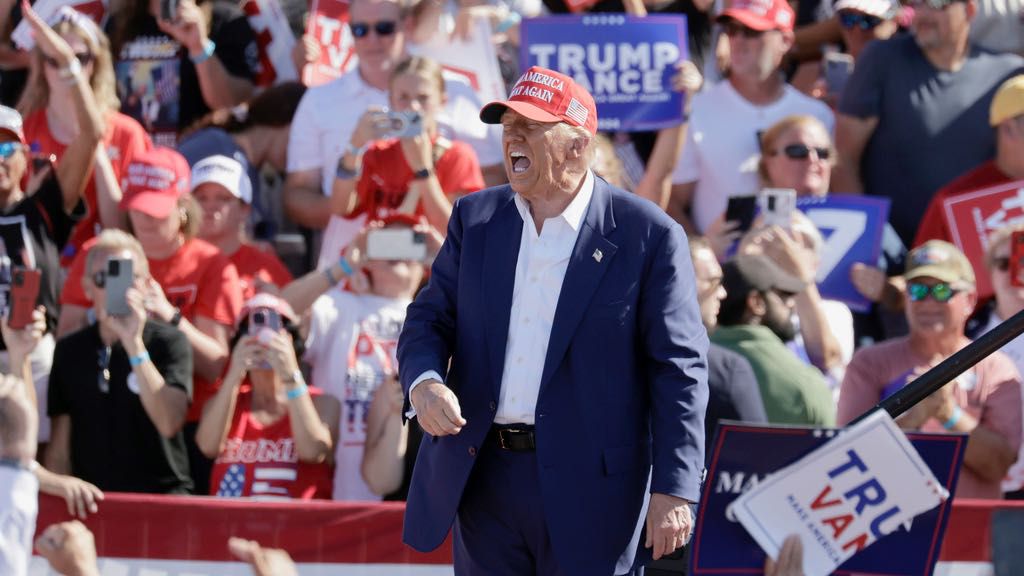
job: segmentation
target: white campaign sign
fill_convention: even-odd
[[[769,556],[777,557],[783,541],[790,533],[799,535],[803,544],[804,556],[804,571],[807,576],[824,576],[859,551],[902,526],[908,526],[913,518],[940,505],[948,494],[886,411],[879,410],[859,423],[842,431],[833,439],[791,465],[771,475],[733,502],[730,510]]]

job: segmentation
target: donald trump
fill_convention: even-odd
[[[707,337],[701,319],[684,230],[653,204],[609,185],[589,171],[597,122],[594,99],[567,76],[535,66],[520,78],[507,101],[486,104],[480,115],[484,122],[502,124],[504,160],[510,184],[468,195],[455,203],[444,246],[433,265],[430,282],[410,307],[398,347],[400,373],[410,411],[427,434],[418,453],[405,519],[404,542],[423,552],[439,547],[454,524],[454,559],[456,575],[586,575],[639,574],[647,561],[670,553],[686,543],[692,528],[691,504],[698,500],[703,464]]]

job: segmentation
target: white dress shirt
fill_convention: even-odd
[[[522,423],[533,424],[547,349],[560,292],[572,253],[593,194],[595,177],[588,171],[579,192],[560,215],[545,220],[541,232],[537,232],[528,203],[516,193],[514,201],[523,221],[523,225],[517,262],[501,386],[494,422],[498,424]],[[418,377],[411,386],[410,391],[421,382],[428,379],[443,380],[435,371],[428,371]]]

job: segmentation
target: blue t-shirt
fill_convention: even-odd
[[[878,118],[878,125],[868,142],[860,163],[865,193],[892,198],[890,221],[906,246],[911,246],[920,219],[935,192],[961,174],[994,157],[995,137],[989,122],[989,108],[995,91],[1007,78],[1024,72],[1024,58],[1011,54],[993,54],[974,47],[961,68],[955,72],[936,69],[926,58],[912,35],[903,35],[884,41],[872,42],[865,48],[841,97],[838,112],[858,118]]]

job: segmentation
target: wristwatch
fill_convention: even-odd
[[[432,168],[424,168],[413,173],[413,178],[417,180],[428,179],[433,173]]]

